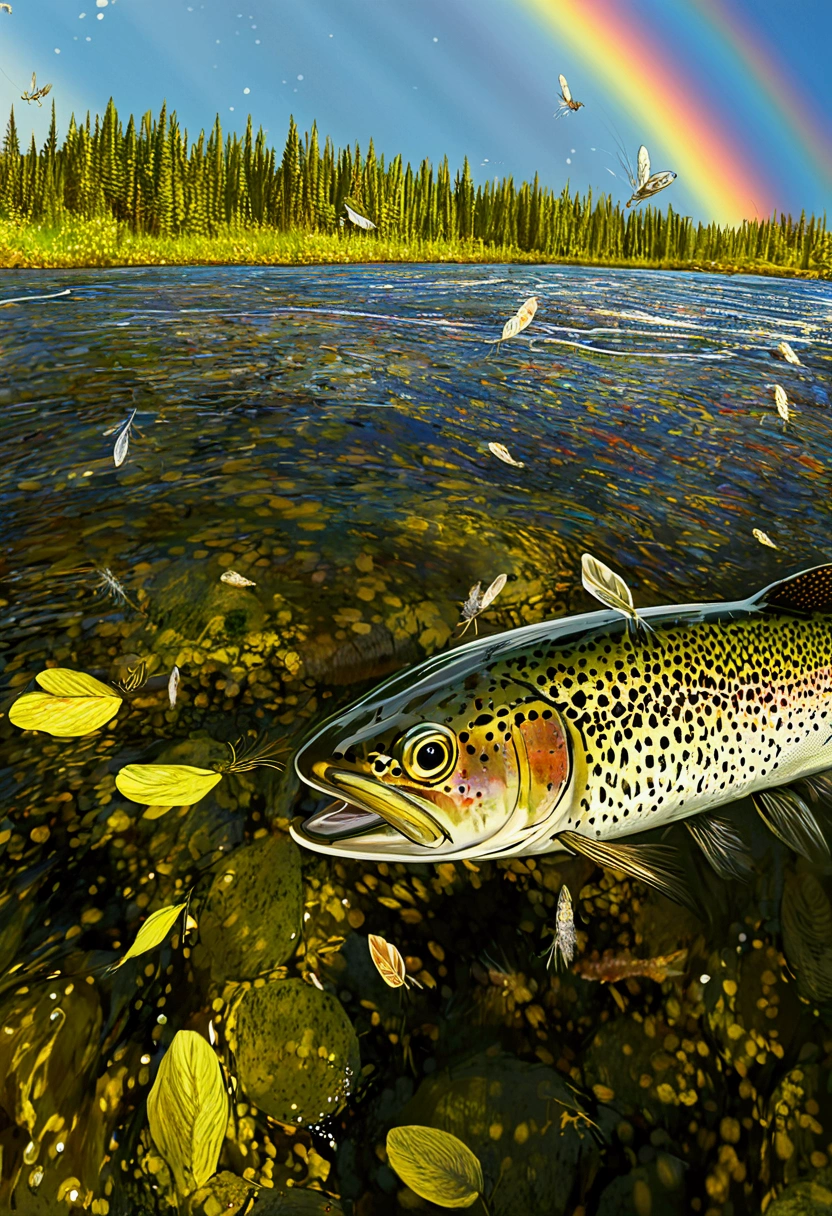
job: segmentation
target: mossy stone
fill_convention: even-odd
[[[349,1019],[337,998],[298,979],[289,979],[250,989],[244,996],[236,1013],[236,1056],[240,1085],[246,1096],[263,1111],[284,1124],[315,1123],[336,1111],[352,1089],[360,1066],[358,1041]]]
[[[548,1066],[525,1062],[510,1056],[481,1053],[469,1062],[423,1081],[417,1092],[395,1120],[396,1125],[421,1124],[447,1131],[461,1139],[481,1161],[488,1191],[493,1188],[489,1206],[493,1216],[525,1216],[530,1213],[564,1216],[575,1207],[571,1192],[581,1156],[595,1152],[590,1125],[575,1116],[580,1107],[575,1095],[556,1071]],[[563,1120],[563,1115],[573,1116],[573,1123]]]
[[[199,919],[201,949],[195,959],[200,966],[202,951],[207,955],[212,979],[219,984],[232,980],[252,979],[282,964],[294,952],[299,940],[302,905],[302,885],[299,849],[288,836],[271,835],[254,841],[231,854],[215,877]]]

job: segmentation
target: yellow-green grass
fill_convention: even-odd
[[[745,273],[812,279],[830,277],[830,273],[759,261],[729,262],[547,256],[539,250],[526,251],[516,247],[488,245],[478,240],[430,240],[349,232],[333,234],[277,231],[263,228],[230,228],[210,236],[160,237],[132,232],[129,226],[107,218],[73,221],[54,228],[0,219],[0,268],[27,268],[46,269],[167,265],[312,265],[358,263],[495,263],[601,265],[648,269],[681,269],[717,273]]]

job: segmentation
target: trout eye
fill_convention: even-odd
[[[402,742],[401,761],[408,777],[425,782],[438,782],[445,779],[455,768],[457,757],[457,743],[455,735],[445,727],[432,724],[420,724],[407,732]]]

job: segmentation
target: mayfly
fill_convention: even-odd
[[[505,322],[500,338],[489,340],[493,343],[497,343],[498,350],[501,343],[517,335],[528,327],[536,314],[539,302],[534,296],[527,299],[521,306],[516,313]]]
[[[180,675],[178,666],[174,665],[169,677],[168,686],[168,692],[170,707],[174,708],[176,704],[180,679]]]
[[[489,442],[488,447],[490,452],[496,457],[503,462],[514,467],[521,468],[525,467],[524,463],[516,460],[511,456],[507,448],[502,444],[494,442]]]
[[[38,106],[41,107],[41,99],[45,97],[52,89],[52,84],[50,83],[38,88],[36,80],[36,73],[33,72],[29,90],[25,91],[21,95],[21,99],[29,103],[33,101],[37,102]]]
[[[633,204],[637,204],[648,199],[671,184],[676,179],[677,173],[670,171],[663,171],[651,175],[649,154],[645,145],[640,145],[637,156],[637,170],[634,174],[629,161],[622,160],[622,164],[626,171],[633,191],[633,196],[625,203],[628,208]]]
[[[649,632],[653,631],[636,612],[631,591],[623,579],[602,562],[588,553],[583,553],[582,558],[582,584],[587,591],[602,603],[625,616],[628,628],[637,631],[640,626]]]
[[[554,940],[548,953],[546,963],[547,969],[554,961],[557,967],[561,958],[567,967],[573,958],[577,942],[572,900],[568,887],[564,884],[560,890],[556,911]]]
[[[129,599],[123,586],[109,568],[100,568],[96,571],[100,576],[100,580],[98,586],[106,589],[115,602],[125,604],[137,611],[143,611]]]
[[[220,577],[220,581],[229,585],[241,588],[246,587],[255,586],[256,583],[246,578],[233,570],[227,570]]]
[[[501,573],[482,594],[480,581],[470,589],[467,600],[462,603],[461,619],[457,627],[464,626],[460,637],[464,636],[469,626],[474,623],[475,635],[478,633],[477,618],[493,601],[503,588],[507,580],[507,575]]]
[[[793,365],[802,366],[800,359],[787,341],[781,341],[774,352],[775,357],[779,358]]]
[[[755,527],[752,531],[753,537],[761,544],[776,550],[778,547],[765,532]]]
[[[573,98],[566,79],[563,74],[559,74],[558,80],[561,87],[561,92],[559,96],[558,110],[555,113],[554,117],[559,118],[571,111],[576,111],[584,105],[584,103],[576,101]]]
[[[365,230],[371,230],[376,229],[376,224],[353,209],[345,201],[344,206],[348,217],[353,224]]]
[[[784,423],[788,423],[790,419],[790,412],[787,394],[780,384],[774,384],[774,395],[775,403],[779,416],[783,419]]]
[[[115,467],[120,467],[124,462],[128,454],[130,430],[137,410],[135,408],[132,413],[124,425],[119,433],[114,446],[113,455]]]

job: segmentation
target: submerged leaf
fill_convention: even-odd
[[[69,669],[53,668],[42,671],[35,677],[37,682],[45,691],[61,697],[108,697],[120,700],[117,692],[88,674]]]
[[[196,803],[221,781],[222,774],[213,771],[185,765],[152,765],[132,764],[124,767],[116,776],[116,786],[120,793],[132,801],[157,806],[184,806]]]
[[[217,1057],[205,1039],[195,1031],[181,1030],[175,1036],[159,1067],[156,1079],[147,1100],[148,1120],[153,1141],[172,1170],[178,1192],[184,1195],[205,1184],[216,1169],[227,1125],[228,1101]]]
[[[408,1187],[422,1198],[449,1208],[471,1207],[485,1187],[480,1161],[469,1148],[453,1134],[430,1127],[412,1125],[390,1129],[386,1143],[389,1162]]]
[[[9,709],[9,719],[12,724],[24,730],[39,730],[58,737],[66,737],[87,735],[97,730],[117,714],[122,700],[108,692],[108,696],[92,697],[77,696],[59,697],[46,692],[33,692],[22,695]]]
[[[164,907],[151,914],[141,927],[133,943],[125,954],[114,966],[119,967],[129,959],[150,951],[160,944],[166,937],[179,915],[186,906],[186,902],[175,905]]]
[[[381,977],[388,986],[395,988],[406,984],[407,979],[405,962],[396,946],[388,942],[384,938],[370,933],[367,939],[372,960]]]

